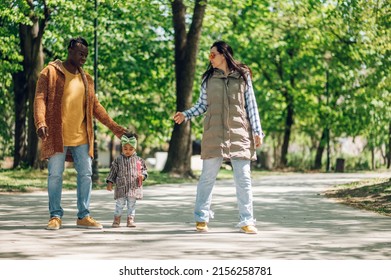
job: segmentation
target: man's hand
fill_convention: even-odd
[[[38,129],[38,134],[39,138],[43,141],[47,141],[46,140],[49,135],[48,132],[48,128],[46,127],[42,127]]]
[[[113,185],[110,181],[109,184],[108,182],[106,188],[108,191],[112,191],[113,189]]]

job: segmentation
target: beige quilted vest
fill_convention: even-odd
[[[207,82],[206,90],[208,107],[204,121],[204,129],[201,147],[201,158],[205,159],[217,157],[222,157],[226,160],[233,158],[238,159],[256,160],[255,145],[250,122],[245,107],[245,100],[244,95],[246,84],[237,71],[231,73],[226,77],[222,70],[216,69],[211,77]]]

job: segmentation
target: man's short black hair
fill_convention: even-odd
[[[79,36],[80,37],[72,38],[71,38],[69,43],[68,48],[69,49],[73,48],[77,43],[79,43],[87,47],[88,47],[88,43],[87,42],[83,37]]]

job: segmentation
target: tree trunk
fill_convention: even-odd
[[[327,132],[326,129],[323,129],[323,130],[319,144],[317,148],[314,165],[314,169],[317,170],[321,169],[322,167],[322,158],[324,150],[326,145],[326,141],[327,141],[326,136]]]
[[[294,118],[293,97],[287,92],[286,92],[285,96],[287,104],[287,112],[285,124],[283,143],[281,149],[281,157],[279,167],[286,167],[288,162],[287,159],[288,150],[289,146],[291,131],[294,122]]]
[[[295,89],[295,77],[292,73],[289,76],[285,73],[284,68],[282,61],[277,61],[275,62],[278,74],[282,82],[286,81],[286,77],[289,77],[290,88],[285,87],[281,89],[283,95],[285,99],[287,105],[286,110],[286,115],[284,133],[283,142],[281,148],[281,157],[278,166],[282,168],[286,167],[288,163],[287,157],[292,127],[294,123],[294,98],[292,92],[293,89]],[[295,55],[295,49],[288,49],[287,52],[290,58],[293,59]]]
[[[172,3],[173,23],[175,34],[175,62],[176,84],[176,111],[183,111],[188,109],[191,105],[197,54],[198,52],[199,39],[201,34],[202,22],[204,17],[207,1],[203,0],[197,0],[195,4],[192,23],[187,34],[186,29],[186,7],[182,0],[174,0]],[[192,152],[191,135],[191,126],[189,121],[180,125],[174,124],[174,128],[172,134],[166,162],[165,166],[162,172],[171,173],[184,177],[194,176],[191,169],[191,156]]]
[[[26,133],[27,103],[27,95],[25,94],[26,90],[27,84],[24,73],[23,72],[19,72],[13,75],[14,91],[15,117],[14,140],[14,157],[13,168],[17,167],[21,164],[22,160],[26,158],[26,154],[27,146],[26,144],[27,140]]]
[[[94,90],[96,94],[98,91],[98,32],[97,34],[98,26],[98,0],[94,0],[94,7],[96,15],[94,19]],[[98,160],[99,156],[99,152],[97,138],[97,128],[96,121],[95,118],[93,122],[94,126],[94,157],[92,163],[92,169],[93,173],[92,177],[93,183],[99,183],[99,162]]]
[[[388,135],[389,137],[388,142],[389,140],[388,145],[387,160],[387,168],[389,169],[391,166],[391,123],[390,121],[389,128],[389,135]]]
[[[42,45],[42,41],[39,42],[35,41],[34,44],[33,49],[37,48],[38,50],[33,62],[31,68],[30,74],[28,80],[28,116],[28,141],[26,162],[28,166],[36,168],[38,167],[39,156],[38,153],[38,137],[36,131],[34,119],[34,104],[36,84],[39,76],[39,74],[43,67],[44,63],[44,58]]]
[[[28,3],[31,9],[30,14],[31,25],[19,24],[19,31],[21,53],[23,57],[23,70],[13,75],[15,96],[15,135],[14,168],[18,167],[23,162],[25,166],[33,167],[37,168],[39,166],[38,161],[38,139],[34,123],[33,108],[36,84],[41,70],[44,64],[44,60],[42,44],[42,38],[49,16],[49,11],[46,5],[46,1],[43,1],[44,9],[44,17],[39,21],[39,16],[34,13],[34,5],[32,1],[28,0]]]
[[[112,165],[113,160],[114,162],[115,156],[115,138],[114,138],[115,136],[113,135],[110,140],[109,145],[109,164],[110,168]]]

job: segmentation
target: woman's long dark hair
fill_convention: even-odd
[[[211,49],[216,46],[217,51],[225,57],[227,64],[228,67],[231,71],[234,70],[238,71],[240,75],[244,80],[248,85],[248,83],[246,75],[247,70],[250,74],[250,78],[252,74],[251,70],[248,66],[235,60],[233,56],[233,51],[231,47],[226,42],[222,41],[217,41],[215,42],[214,42],[210,49]],[[210,62],[207,69],[202,76],[203,83],[205,83],[212,75],[214,71],[214,69],[211,63]]]

